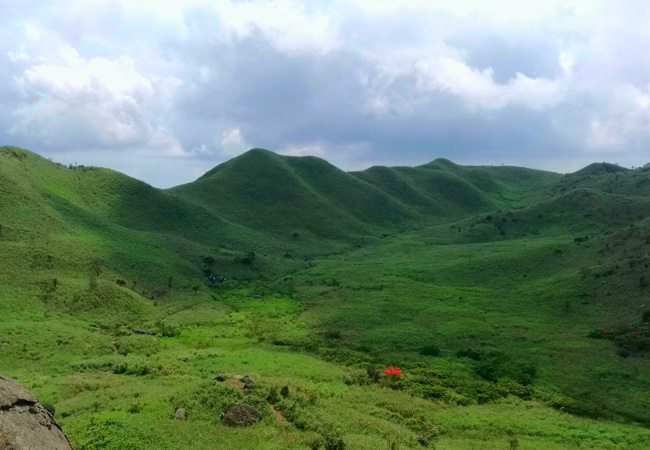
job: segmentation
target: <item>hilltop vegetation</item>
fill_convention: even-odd
[[[514,167],[462,167],[442,158],[418,167],[375,167],[359,172],[343,172],[320,158],[285,157],[259,148],[219,165],[194,182],[163,191],[111,170],[89,167],[63,167],[20,148],[0,147],[0,373],[15,378],[55,409],[57,419],[78,449],[168,449],[191,448],[328,449],[604,448],[643,449],[650,440],[650,302],[650,172],[598,163],[568,176]],[[262,413],[261,423],[241,430],[224,427],[218,419],[233,400],[253,405]],[[244,391],[231,377],[248,374],[258,385]],[[403,375],[384,377],[383,366],[400,366]],[[187,422],[172,419],[177,408],[187,410]],[[132,334],[133,328],[157,331],[155,336]],[[228,279],[222,284],[206,280],[209,273]],[[219,372],[233,382],[212,381]]]

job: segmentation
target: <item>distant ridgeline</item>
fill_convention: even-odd
[[[344,172],[320,158],[282,156],[264,149],[254,149],[215,167],[194,182],[169,189],[158,189],[113,170],[85,166],[67,167],[49,161],[31,152],[14,147],[0,147],[0,240],[7,242],[49,242],[49,246],[64,245],[70,251],[78,250],[78,265],[90,264],[91,259],[123,276],[117,278],[136,280],[152,287],[171,276],[195,280],[197,273],[213,273],[233,280],[252,278],[268,272],[282,271],[295,266],[304,258],[360,246],[387,235],[452,221],[494,210],[522,210],[535,204],[551,201],[562,191],[579,188],[580,180],[550,172],[507,166],[459,166],[446,159],[438,159],[417,167],[373,167],[359,172]],[[598,163],[585,167],[574,175],[595,175],[624,173],[629,170],[612,164]]]
[[[1,240],[16,242],[34,242],[39,239],[49,242],[49,246],[66,244],[69,251],[79,250],[79,264],[88,263],[90,245],[95,259],[121,276],[156,285],[172,271],[176,277],[193,277],[207,269],[233,280],[257,277],[262,273],[291,268],[304,258],[363,245],[386,235],[456,219],[493,209],[525,207],[562,176],[553,173],[516,167],[483,167],[459,166],[442,158],[418,167],[374,167],[358,172],[344,172],[320,158],[282,156],[266,150],[253,149],[214,168],[194,182],[170,189],[158,189],[113,170],[85,166],[68,167],[53,163],[31,152],[14,147],[0,147],[0,212]],[[160,267],[169,267],[162,276]],[[205,257],[212,263],[206,268]]]

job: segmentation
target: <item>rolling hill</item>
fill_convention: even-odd
[[[283,156],[257,148],[218,166],[194,182],[163,191],[107,168],[61,166],[23,149],[0,146],[0,372],[18,380],[52,408],[77,449],[158,449],[201,448],[320,449],[433,448],[584,448],[645,449],[650,439],[649,416],[650,299],[650,184],[647,173],[598,162],[568,176],[516,167],[462,166],[441,158],[417,167],[377,167],[347,173],[318,158]],[[251,404],[260,410],[262,422],[246,429],[230,429],[218,420],[234,400]],[[248,374],[258,383],[253,389],[242,389],[235,376]],[[401,366],[402,376],[384,377],[383,366]],[[208,271],[228,278],[224,284],[206,281]],[[133,327],[156,331],[156,336],[134,335]],[[179,408],[186,409],[187,421],[172,419]],[[225,374],[225,384],[212,380],[216,373]]]

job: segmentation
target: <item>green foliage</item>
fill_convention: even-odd
[[[150,360],[141,356],[131,355],[127,355],[123,358],[119,358],[113,361],[111,365],[111,369],[114,374],[136,375],[141,376],[151,374],[154,368]]]
[[[0,151],[0,309],[0,366],[58,410],[58,419],[77,448],[135,449],[215,448],[385,448],[388,442],[403,448],[433,447],[456,448],[646,448],[650,435],[646,428],[628,423],[650,424],[645,398],[649,378],[646,327],[636,323],[646,293],[638,287],[650,261],[646,257],[650,229],[647,173],[600,169],[567,176],[516,168],[459,166],[443,159],[415,168],[372,168],[362,172],[345,173],[316,158],[287,158],[257,150],[218,167],[196,182],[170,190],[160,190],[106,169],[60,167],[21,149],[2,147]],[[251,404],[265,415],[262,422],[248,429],[229,429],[220,425],[220,415],[233,400]],[[248,374],[259,383],[254,392],[235,388],[234,375]],[[217,286],[202,282],[204,269],[229,278],[227,284]],[[293,426],[283,426],[268,407],[275,403]],[[383,366],[400,365],[403,376],[383,377]],[[131,335],[132,327],[159,331],[156,337]],[[188,410],[188,421],[170,420],[180,406]],[[209,380],[218,372],[231,378],[223,383]],[[601,336],[607,325],[620,334]],[[310,270],[304,270],[303,258],[309,258]]]
[[[161,336],[166,337],[176,337],[180,336],[181,332],[179,327],[174,326],[163,320],[157,321],[157,327]]]
[[[134,354],[138,354],[146,356],[150,356],[158,352],[161,347],[159,342],[154,336],[138,335],[128,335],[126,336],[121,336],[117,338],[114,344],[118,354],[123,355]]]
[[[56,412],[56,409],[54,405],[46,403],[43,403],[42,406],[53,416],[55,416]]]
[[[440,354],[440,350],[436,345],[432,344],[428,344],[420,348],[420,349],[419,353],[424,356],[439,356]]]
[[[648,311],[644,311],[642,315],[642,322],[646,323],[650,322],[650,310],[646,310]]]
[[[496,382],[503,378],[509,378],[523,385],[529,385],[534,381],[537,371],[535,365],[527,362],[515,361],[510,358],[503,352],[493,351],[481,357],[481,359],[475,363],[474,369],[479,376],[489,381]]]
[[[377,366],[374,364],[368,364],[366,368],[366,371],[367,375],[371,382],[376,383],[380,380],[383,374],[381,368]]]

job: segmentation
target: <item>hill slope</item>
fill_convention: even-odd
[[[62,167],[22,149],[1,147],[0,156],[0,367],[55,407],[58,419],[78,449],[149,449],[216,448],[304,449],[313,448],[514,448],[646,448],[650,439],[648,398],[650,325],[644,322],[648,292],[650,192],[645,171],[588,170],[565,176],[515,167],[466,167],[440,159],[419,167],[376,167],[348,174],[317,158],[289,158],[258,149],[218,166],[193,183],[162,191],[111,170]],[[262,414],[262,422],[245,429],[228,429],[218,419],[234,400],[254,405]],[[228,276],[224,284],[205,282],[204,270]],[[258,384],[244,391],[236,376],[247,374]],[[383,366],[401,366],[402,376],[384,377]],[[133,335],[133,327],[156,331],[156,336]],[[173,420],[178,408],[186,409],[187,421]],[[225,384],[212,380],[216,373],[226,374]],[[302,255],[312,256],[306,268]]]
[[[304,235],[321,239],[347,240],[356,236],[389,232],[411,228],[433,221],[438,222],[504,205],[525,205],[534,187],[547,184],[558,179],[559,175],[546,172],[515,168],[462,167],[441,159],[417,168],[399,168],[374,167],[362,172],[343,172],[320,158],[281,156],[263,149],[255,149],[216,167],[194,182],[173,188],[171,192],[189,201],[195,202],[232,221],[283,239],[298,235]]]

